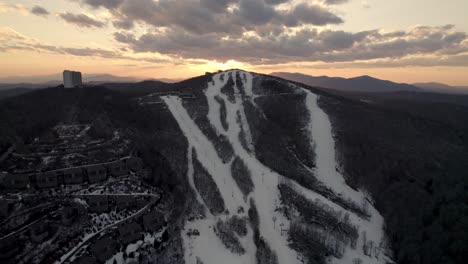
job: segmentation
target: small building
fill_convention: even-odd
[[[93,212],[99,213],[106,212],[109,210],[109,205],[108,196],[106,195],[92,195],[94,196],[89,196],[88,200],[89,210]]]
[[[127,210],[135,207],[136,205],[136,201],[134,197],[129,195],[115,195],[117,196],[113,196],[116,207],[120,210]]]
[[[81,72],[80,72],[65,70],[63,73],[63,77],[64,87],[66,88],[70,88],[81,87],[82,85],[82,76]]]
[[[40,243],[46,240],[49,236],[49,223],[47,222],[40,222],[36,224],[35,224],[31,230],[30,232],[31,238],[32,241],[36,243]]]
[[[36,181],[37,187],[41,189],[54,188],[58,186],[58,177],[56,172],[54,171],[47,171],[49,172],[42,173],[36,175]]]
[[[141,158],[137,157],[132,157],[125,159],[125,163],[127,167],[127,169],[133,171],[133,172],[137,172],[143,169],[143,162]]]
[[[65,184],[80,184],[84,182],[84,179],[82,170],[79,168],[71,168],[63,170],[63,180]]]
[[[120,160],[110,163],[107,165],[110,175],[116,177],[127,175],[129,172],[129,171],[124,161],[123,160]]]
[[[0,183],[1,186],[8,189],[25,189],[29,187],[31,174],[4,174],[2,179]]]
[[[112,237],[108,236],[107,236],[97,240],[90,245],[90,250],[94,257],[95,257],[101,262],[105,262],[111,258],[116,252],[118,248],[118,244]]]
[[[165,224],[165,220],[163,215],[159,213],[153,211],[143,216],[143,221],[145,229],[152,232],[156,232],[160,230]]]
[[[143,238],[143,234],[141,233],[142,229],[141,226],[134,222],[125,224],[119,226],[119,230],[120,238],[123,244],[128,244],[139,240]]]
[[[90,166],[86,166],[85,169],[88,179],[89,183],[95,183],[103,181],[107,179],[107,173],[106,168],[102,165],[88,165]]]

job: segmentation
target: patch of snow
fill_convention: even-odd
[[[79,198],[74,198],[73,201],[86,207],[89,207],[88,203],[83,199]]]

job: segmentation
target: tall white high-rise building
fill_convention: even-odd
[[[81,87],[82,85],[82,77],[81,72],[78,72],[65,70],[63,73],[63,77],[64,87],[66,88],[70,88]]]

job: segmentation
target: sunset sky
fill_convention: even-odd
[[[260,0],[0,0],[0,77],[56,74],[64,69],[80,70],[84,73],[104,73],[145,78],[185,78],[220,69],[237,68],[265,73],[279,71],[300,72],[316,76],[321,75],[349,77],[367,75],[399,82],[441,82],[453,85],[468,85],[468,37],[467,0]]]

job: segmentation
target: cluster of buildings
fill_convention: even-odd
[[[98,176],[102,176],[104,170],[111,170],[111,175],[117,173],[113,167],[114,165],[119,167],[119,161],[114,161],[127,157],[132,151],[130,148],[131,142],[125,138],[121,137],[118,131],[109,131],[104,135],[98,136],[94,134],[94,126],[91,124],[79,124],[74,122],[66,124],[59,124],[54,127],[42,135],[27,143],[18,143],[3,154],[5,156],[2,162],[2,170],[9,174],[15,175],[15,181],[11,184],[17,189],[25,189],[24,185],[29,183],[36,184],[40,188],[47,188],[47,185],[55,185],[56,175],[59,183],[68,184],[74,184],[83,182],[83,178],[89,177],[89,182],[97,182],[101,180]],[[33,177],[30,175],[38,175]]]
[[[0,263],[8,263],[14,256],[22,251],[22,246],[26,245],[23,238],[27,237],[27,241],[37,244],[39,244],[50,238],[59,231],[58,225],[62,225],[66,226],[68,232],[72,224],[80,222],[83,217],[87,215],[86,209],[84,207],[71,204],[65,204],[61,210],[57,210],[59,203],[52,203],[42,208],[38,206],[22,212],[2,221],[3,226],[0,229],[2,230],[0,238]],[[34,219],[40,215],[49,215],[49,217],[41,217],[36,220]]]
[[[83,255],[78,258],[77,263],[89,264],[96,263],[102,263],[108,261],[113,256],[114,256],[120,246],[119,242],[124,245],[127,245],[143,239],[144,234],[149,232],[151,233],[159,231],[165,225],[164,216],[156,212],[153,211],[146,214],[142,217],[142,221],[133,221],[124,223],[118,226],[117,233],[118,239],[111,234],[105,235],[95,240],[90,244],[89,253]]]
[[[147,204],[150,197],[146,196],[124,195],[86,195],[86,198],[89,208],[88,208],[90,212],[99,213],[110,212],[113,208],[117,208],[119,210],[129,210],[133,208],[140,208]]]
[[[38,172],[23,174],[14,174],[6,172],[0,172],[0,186],[6,189],[27,189],[33,187],[37,189],[42,189],[55,188],[63,184],[67,185],[80,184],[87,182],[92,184],[106,180],[109,176],[120,177],[118,176],[128,175],[130,172],[141,173],[143,169],[143,164],[141,159],[137,157],[127,157],[111,162],[80,166],[42,172]]]
[[[13,235],[4,236],[0,238],[0,262],[11,260],[17,254],[21,253],[21,247],[17,243],[23,243],[20,237],[26,235],[29,241],[35,244],[40,244],[48,240],[52,237],[57,236],[57,232],[62,232],[65,230],[82,229],[82,224],[86,222],[82,220],[90,212],[101,212],[110,211],[117,207],[129,206],[124,209],[130,209],[135,206],[142,207],[149,203],[150,196],[143,196],[139,197],[130,195],[91,195],[86,198],[89,208],[72,204],[64,206],[61,210],[57,219],[46,219],[32,223],[28,229],[21,230]],[[154,234],[162,229],[167,224],[163,214],[155,210],[148,210],[136,217],[119,223],[115,229],[110,229],[102,237],[93,238],[87,252],[78,258],[74,263],[86,263],[88,264],[105,262],[117,253],[121,245],[127,245],[143,239],[144,235],[149,233]],[[67,229],[61,229],[57,227],[62,224]],[[101,229],[104,227],[95,223],[94,225]]]

